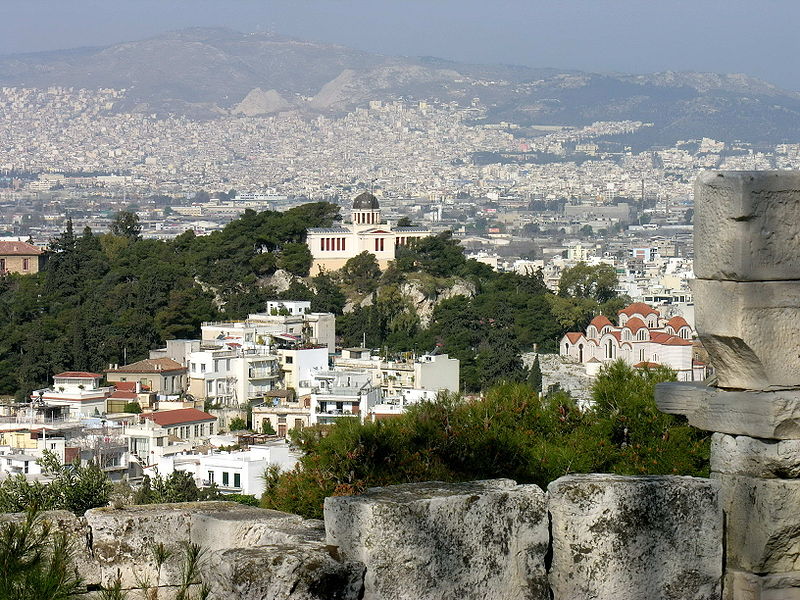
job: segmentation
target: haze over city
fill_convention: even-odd
[[[0,25],[0,53],[5,54],[109,44],[160,34],[168,30],[200,26],[222,26],[244,31],[266,31],[316,41],[341,44],[371,52],[413,56],[430,55],[460,61],[483,63],[501,63],[602,72],[702,71],[750,74],[788,89],[800,89],[800,74],[789,66],[791,57],[800,55],[800,42],[794,25],[800,21],[800,4],[787,0],[757,2],[737,0],[643,2],[635,0],[501,1],[461,0],[374,2],[366,0],[329,1],[183,0],[99,1],[79,0],[4,0]]]

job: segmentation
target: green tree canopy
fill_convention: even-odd
[[[612,266],[605,263],[591,266],[584,262],[579,262],[573,267],[565,269],[562,273],[559,283],[559,295],[564,297],[581,298],[590,298],[599,303],[607,302],[615,297],[618,280],[616,272]]]
[[[120,211],[115,216],[110,226],[111,234],[132,239],[138,239],[141,233],[141,228],[138,215],[134,212],[128,211]]]

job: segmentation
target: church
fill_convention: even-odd
[[[695,359],[693,340],[695,333],[689,324],[680,315],[667,320],[662,318],[657,310],[642,302],[634,302],[618,313],[618,326],[614,326],[608,318],[602,315],[596,316],[590,323],[585,332],[567,332],[560,341],[560,354],[586,365],[588,374],[595,376],[602,364],[620,359],[634,367],[652,367],[663,365],[675,370],[678,381],[701,381],[707,376],[706,365]]]
[[[351,214],[351,222],[328,228],[311,228],[307,230],[306,242],[313,257],[313,261],[310,274],[315,275],[323,271],[333,271],[342,268],[349,259],[365,251],[374,255],[381,269],[386,269],[390,261],[394,261],[396,248],[414,243],[418,239],[432,235],[431,231],[426,228],[416,227],[394,227],[382,222],[380,207],[377,198],[369,192],[363,192],[354,199]]]

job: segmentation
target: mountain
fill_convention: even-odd
[[[683,73],[669,72],[639,75],[590,73],[510,65],[473,65],[429,57],[389,57],[340,46],[296,40],[268,33],[243,33],[221,28],[194,28],[110,46],[0,57],[0,86],[111,88],[126,88],[128,98],[116,109],[181,114],[198,118],[214,118],[230,114],[256,116],[288,110],[340,113],[374,100],[404,99],[454,101],[466,106],[476,97],[486,107],[489,122],[509,121],[523,125],[584,125],[601,120],[639,120],[655,124],[618,140],[636,146],[671,145],[676,140],[702,137],[770,143],[800,141],[800,95],[742,74]]]

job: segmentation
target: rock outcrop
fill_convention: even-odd
[[[236,107],[233,108],[232,114],[237,115],[241,114],[249,117],[276,113],[287,110],[291,108],[291,104],[282,97],[276,90],[272,89],[265,91],[258,87],[251,90]]]

